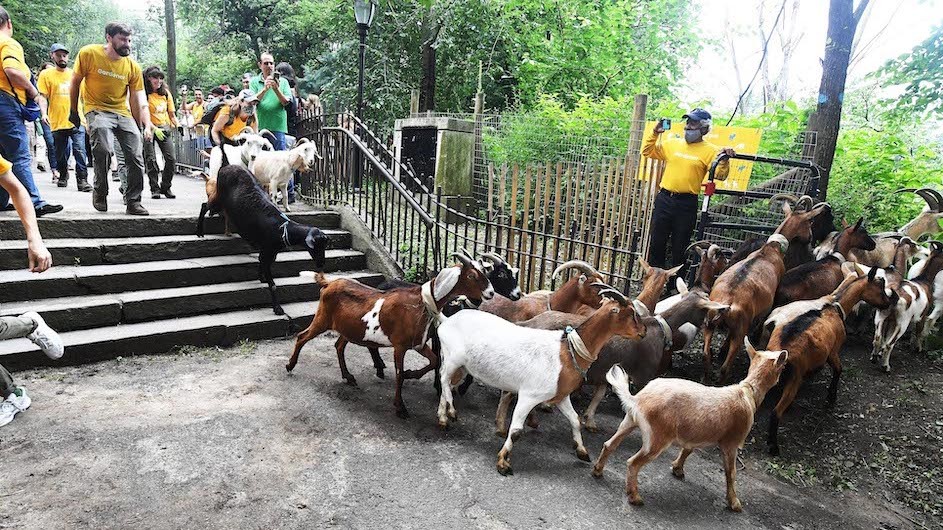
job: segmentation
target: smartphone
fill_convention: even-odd
[[[280,74],[278,71],[274,71],[272,75],[273,80],[278,81],[280,78]]]
[[[671,126],[671,119],[666,118],[662,118],[661,123],[661,128],[665,131],[666,131],[670,130]]]

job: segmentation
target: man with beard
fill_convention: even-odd
[[[673,267],[682,264],[685,258],[684,253],[688,245],[697,221],[697,201],[702,181],[714,160],[723,152],[732,157],[734,150],[720,147],[704,140],[712,125],[710,113],[703,109],[697,108],[681,117],[686,120],[683,138],[676,134],[662,138],[664,120],[659,120],[650,134],[646,137],[642,150],[643,156],[667,162],[654,205],[652,219],[648,262],[653,267],[666,268],[666,253],[670,237]],[[717,180],[725,180],[729,172],[729,161],[725,159],[718,166],[714,175]]]
[[[83,97],[93,155],[94,179],[93,205],[97,211],[107,212],[108,179],[107,174],[114,143],[117,138],[127,170],[127,184],[124,191],[127,213],[131,215],[148,215],[148,211],[140,204],[143,189],[144,165],[141,128],[145,141],[152,141],[154,128],[151,122],[141,68],[130,56],[132,27],[123,23],[108,23],[105,29],[106,44],[93,44],[83,47],[78,54],[70,93],[71,101],[70,121],[78,127],[80,123],[78,105],[81,82],[85,82]]]
[[[38,77],[38,90],[45,98],[39,101],[43,112],[43,120],[51,129],[54,142],[56,165],[59,169],[58,187],[66,187],[69,177],[68,161],[70,149],[75,160],[76,181],[78,192],[92,192],[92,187],[87,181],[87,170],[85,148],[85,128],[81,123],[76,127],[69,121],[70,109],[70,91],[73,72],[68,66],[69,52],[63,44],[56,43],[51,46],[50,55],[55,67],[43,70]]]

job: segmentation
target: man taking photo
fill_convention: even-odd
[[[144,177],[144,161],[142,151],[142,132],[145,141],[152,141],[154,128],[151,122],[141,68],[130,56],[132,27],[123,23],[108,23],[105,29],[106,44],[89,44],[79,51],[72,80],[70,121],[78,127],[80,123],[78,105],[81,82],[85,81],[84,104],[93,154],[94,176],[93,205],[97,211],[107,212],[108,180],[107,176],[115,138],[123,154],[128,176],[124,194],[127,213],[131,215],[149,215],[148,211],[141,205]]]
[[[684,255],[697,221],[698,200],[701,184],[714,160],[722,153],[733,156],[733,149],[719,147],[703,139],[712,127],[711,114],[703,109],[697,108],[682,116],[685,122],[683,139],[675,136],[663,137],[665,120],[658,120],[652,132],[645,139],[642,149],[643,156],[667,162],[654,204],[651,227],[651,235],[648,261],[653,267],[666,268],[666,253],[669,240],[671,240],[672,266],[680,265],[686,260]],[[729,172],[729,161],[725,159],[717,165],[715,176],[716,180],[725,180]]]

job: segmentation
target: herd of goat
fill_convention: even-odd
[[[310,325],[299,333],[286,369],[292,372],[305,343],[331,329],[339,335],[335,345],[342,377],[350,385],[358,384],[346,365],[345,348],[349,342],[369,349],[377,376],[383,379],[385,367],[378,348],[392,348],[396,378],[394,405],[397,416],[409,416],[402,394],[403,381],[434,372],[438,395],[437,423],[444,428],[457,418],[454,396],[468,391],[472,380],[502,390],[496,415],[496,433],[505,439],[495,464],[500,474],[512,474],[511,451],[526,425],[536,426],[535,407],[556,406],[569,422],[577,458],[590,462],[580,427],[596,432],[595,411],[611,385],[626,413],[615,434],[604,445],[591,473],[600,477],[610,454],[633,429],[641,431],[642,447],[628,461],[626,492],[632,504],[642,504],[637,482],[638,471],[670,445],[681,448],[671,472],[683,479],[685,460],[695,448],[718,446],[723,455],[729,509],[742,510],[734,488],[737,450],[742,447],[767,392],[784,376],[783,392],[769,419],[768,450],[778,455],[778,426],[805,378],[828,364],[832,373],[827,402],[835,403],[841,371],[840,351],[846,339],[846,330],[873,308],[875,329],[872,359],[888,372],[890,354],[901,337],[911,328],[919,349],[943,311],[943,242],[917,242],[940,231],[943,197],[933,189],[909,190],[927,201],[926,209],[896,233],[868,234],[861,219],[836,231],[830,207],[809,197],[779,196],[786,217],[770,237],[747,241],[736,252],[700,241],[689,247],[699,265],[694,286],[676,279],[677,294],[661,299],[667,284],[681,269],[661,270],[642,262],[642,290],[634,300],[608,285],[605,276],[581,260],[563,262],[551,275],[564,281],[554,290],[522,294],[517,284],[518,271],[493,252],[476,258],[466,252],[452,254],[457,262],[421,285],[392,280],[376,289],[349,278],[327,279],[323,273],[326,238],[318,229],[293,223],[277,209],[246,166],[235,164],[222,167],[207,182],[208,201],[202,206],[199,233],[206,213],[223,213],[239,234],[259,250],[260,280],[268,284],[275,312],[281,315],[270,266],[279,251],[302,244],[312,255],[316,271],[302,272],[320,285],[320,302]],[[672,358],[692,344],[699,331],[703,332],[703,382],[660,377],[672,367]],[[712,341],[719,331],[726,332],[718,384],[726,383],[738,355],[745,349],[750,358],[746,376],[737,384],[713,387]],[[581,422],[569,396],[587,384],[595,390]],[[429,361],[421,370],[404,370],[404,358],[409,349],[419,353]],[[508,427],[508,411],[516,399]]]

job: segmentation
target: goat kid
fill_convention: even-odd
[[[571,278],[552,293],[544,292],[531,293],[516,301],[503,298],[496,298],[482,303],[479,309],[498,316],[510,322],[518,322],[530,319],[539,314],[549,310],[577,313],[584,305],[593,308],[599,307],[601,300],[599,293],[600,289],[607,287],[601,274],[588,263],[578,260],[571,260],[560,265],[553,272],[552,276],[555,280],[562,272],[575,268],[580,274]]]
[[[322,272],[325,266],[328,237],[319,229],[294,222],[281,213],[269,200],[247,169],[237,165],[228,165],[219,170],[218,177],[207,181],[207,191],[209,196],[212,185],[213,194],[202,204],[198,219],[196,235],[203,238],[206,213],[223,213],[229,226],[230,221],[235,227],[237,233],[259,253],[259,280],[268,285],[274,313],[282,316],[284,312],[278,301],[272,268],[278,253],[294,245],[303,245],[313,259],[316,271]]]
[[[312,276],[321,287],[320,300],[316,314],[308,328],[298,334],[293,352],[286,366],[290,373],[296,366],[301,349],[310,340],[329,330],[334,330],[345,340],[337,342],[338,361],[343,378],[349,382],[354,379],[347,368],[343,350],[348,342],[370,348],[393,347],[396,384],[394,403],[397,416],[405,419],[409,415],[401,394],[404,379],[417,379],[439,366],[439,357],[427,344],[431,326],[437,324],[440,312],[449,301],[461,295],[471,298],[490,299],[495,294],[481,264],[457,252],[454,256],[462,265],[444,269],[433,280],[422,285],[381,291],[350,279],[326,280],[321,273],[301,273],[305,276]],[[428,359],[428,365],[419,371],[404,370],[404,354],[412,348]]]
[[[321,158],[314,143],[305,138],[301,138],[290,151],[265,151],[258,153],[250,169],[256,178],[263,187],[268,189],[272,202],[276,201],[276,193],[281,190],[283,206],[286,212],[290,211],[288,200],[288,185],[295,171],[306,173],[313,167],[317,159]]]
[[[848,264],[845,269],[852,269],[838,288],[831,294],[818,299],[794,302],[775,310],[766,321],[765,327],[769,333],[768,349],[785,349],[791,352],[788,361],[791,368],[780,399],[770,417],[768,441],[768,449],[771,455],[779,455],[778,428],[783,415],[795,398],[804,378],[813,373],[828,363],[832,371],[832,377],[828,392],[828,405],[832,407],[837,397],[838,385],[842,369],[839,353],[846,339],[845,317],[859,301],[863,301],[878,308],[889,308],[895,300],[894,292],[888,287],[882,270],[873,267],[867,274],[858,264]]]
[[[601,478],[608,458],[630,432],[637,428],[641,431],[642,448],[627,461],[626,490],[630,503],[637,506],[644,504],[638,489],[638,473],[642,467],[659,456],[670,445],[681,446],[681,452],[672,464],[672,474],[678,479],[684,479],[684,463],[694,449],[718,445],[722,453],[725,472],[727,504],[730,510],[740,513],[742,506],[735,489],[737,450],[741,448],[752,427],[756,410],[769,390],[776,384],[790,355],[785,351],[756,351],[747,339],[745,345],[750,358],[750,367],[746,378],[738,384],[718,388],[705,386],[685,379],[660,378],[653,381],[634,396],[630,393],[627,375],[620,367],[614,365],[607,375],[607,379],[622,402],[626,414],[617,431],[604,445],[592,471],[594,477]]]
[[[570,401],[570,394],[582,385],[586,371],[596,359],[603,346],[614,334],[629,338],[643,338],[645,331],[636,312],[622,293],[612,289],[603,289],[599,294],[608,299],[576,329],[569,328],[563,332],[522,328],[491,314],[480,311],[463,311],[446,320],[439,328],[443,366],[440,376],[442,389],[438,410],[439,426],[446,429],[449,420],[457,417],[450,384],[462,368],[484,384],[519,395],[514,409],[510,432],[498,456],[496,468],[503,475],[513,474],[510,459],[513,442],[520,438],[526,417],[537,404],[547,402],[556,405],[570,423],[574,445],[579,459],[589,462],[589,456],[582,442],[579,418]]]

